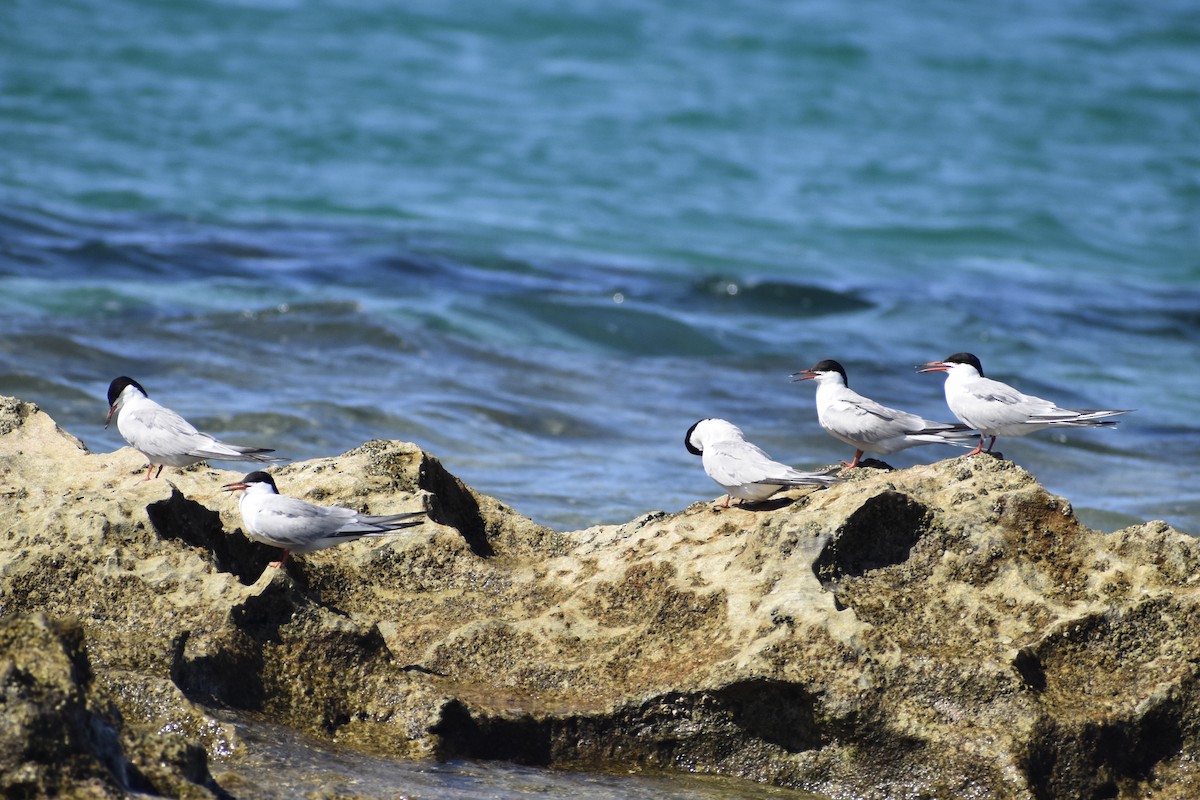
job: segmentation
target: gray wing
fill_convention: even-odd
[[[827,424],[846,437],[869,444],[904,436],[909,433],[924,432],[928,424],[936,425],[913,414],[884,406],[878,402],[860,396],[855,399],[840,399],[831,404],[826,414]]]
[[[1001,427],[1007,425],[1021,425],[1111,426],[1117,424],[1104,418],[1126,413],[1128,410],[1078,410],[1059,407],[1051,401],[1035,396],[1022,393],[1002,383],[988,379],[983,379],[971,385],[968,402],[979,406],[988,420],[988,427]],[[982,407],[986,404],[988,408],[983,412]]]
[[[839,480],[826,475],[800,472],[787,465],[773,460],[763,450],[748,442],[731,440],[709,444],[705,449],[705,468],[717,483],[724,486],[735,486],[756,483],[785,486],[807,484],[829,485]]]
[[[204,441],[203,436],[192,425],[171,409],[156,405],[144,404],[136,409],[124,408],[121,412],[123,419],[118,420],[118,427],[133,447],[150,456],[157,455],[177,456],[189,454],[192,449]]]
[[[1022,393],[1010,386],[990,379],[983,378],[972,382],[952,409],[960,418],[979,429],[994,429],[1006,426],[1027,424],[1039,418],[1064,418],[1064,411],[1048,400]]]
[[[269,448],[258,448],[227,444],[216,439],[209,434],[199,433],[206,440],[198,445],[188,453],[207,459],[233,461],[250,461],[264,463],[288,461],[286,458],[265,455],[275,451]]]
[[[748,442],[731,440],[707,444],[704,451],[704,464],[711,477],[720,485],[731,486],[761,482],[770,477],[781,475],[789,469],[786,465],[773,461],[766,453],[756,446]]]
[[[253,532],[282,545],[299,547],[321,540],[346,535],[363,535],[340,532],[342,528],[353,521],[357,515],[353,510],[339,507],[316,506],[295,498],[279,495],[271,495],[263,501],[254,514],[252,524]]]
[[[353,520],[340,528],[336,535],[341,536],[358,536],[384,534],[410,527],[421,525],[424,521],[425,512],[420,511],[383,515],[356,515]]]
[[[125,409],[120,413],[129,415],[133,424],[125,427],[135,434],[129,438],[131,445],[148,456],[177,457],[182,455],[202,459],[270,462],[287,460],[263,455],[274,451],[269,449],[245,447],[227,444],[206,433],[201,432],[171,409],[159,405],[145,406],[134,409]]]

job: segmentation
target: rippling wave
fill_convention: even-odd
[[[816,426],[810,386],[790,384],[789,374],[826,357],[843,361],[860,391],[933,418],[947,416],[939,378],[914,374],[912,365],[964,349],[978,353],[993,376],[1071,405],[1137,408],[1116,430],[1005,441],[1004,451],[1106,528],[1153,516],[1200,533],[1199,431],[1200,237],[1200,28],[1190,5],[1018,7],[891,5],[868,14],[840,3],[739,3],[735,10],[576,1],[538,10],[483,3],[385,8],[377,4],[204,3],[83,0],[49,10],[19,1],[0,35],[6,57],[0,126],[7,153],[0,170],[0,391],[35,400],[95,450],[123,444],[103,423],[105,386],[115,375],[134,374],[156,398],[219,433],[265,443],[296,459],[332,454],[377,437],[415,439],[479,489],[559,528],[625,520],[652,508],[677,508],[717,492],[679,442],[698,417],[728,416],[776,457],[810,468],[848,455]],[[893,457],[898,466],[956,454],[923,447]]]

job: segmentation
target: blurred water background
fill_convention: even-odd
[[[817,426],[810,383],[790,384],[788,374],[828,357],[842,361],[860,392],[930,417],[947,418],[940,375],[915,375],[912,365],[965,349],[978,354],[990,375],[1071,406],[1135,408],[1116,431],[1046,432],[998,446],[1106,531],[1152,517],[1200,533],[1200,7],[1191,1],[1034,3],[651,2],[572,0],[550,4],[354,0],[9,0],[0,7],[0,389],[36,402],[97,452],[124,445],[114,429],[102,430],[107,382],[124,373],[207,431],[299,459],[336,454],[374,437],[418,441],[473,486],[561,530],[628,519],[651,509],[675,510],[719,494],[681,440],[699,417],[728,417],[776,458],[810,469],[853,455]],[[958,454],[932,446],[889,458],[897,467]]]

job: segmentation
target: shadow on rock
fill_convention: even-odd
[[[396,492],[413,492],[424,490],[430,494],[428,512],[430,519],[459,531],[474,554],[483,557],[493,556],[495,552],[488,535],[488,526],[478,498],[465,483],[445,469],[438,459],[413,446],[397,447],[397,443],[383,440],[372,440],[348,452],[346,456],[367,456],[369,473],[387,477]]]
[[[887,490],[868,499],[850,515],[824,548],[813,564],[813,571],[822,583],[834,583],[844,577],[861,575],[867,571],[900,563],[906,560],[913,545],[917,543],[928,528],[931,520],[930,510],[907,495],[893,490]]]
[[[64,796],[100,798],[128,796],[127,791],[177,797],[229,797],[210,776],[205,748],[174,736],[129,728],[114,707],[94,711],[89,693],[93,678],[82,628],[72,622],[54,622],[39,614],[10,617],[0,622],[0,688],[5,724],[0,727],[0,795],[7,798]]]
[[[460,532],[474,554],[483,557],[494,556],[494,550],[488,539],[486,524],[477,498],[459,479],[450,473],[436,460],[427,458],[420,469],[419,486],[432,494],[429,516],[435,521],[454,528]]]
[[[1130,785],[1152,779],[1157,764],[1177,756],[1196,735],[1195,724],[1200,698],[1200,645],[1191,645],[1182,653],[1171,652],[1198,623],[1194,611],[1167,598],[1155,598],[1123,612],[1091,613],[1057,627],[1036,643],[1017,652],[1013,665],[1039,700],[1040,717],[1033,730],[1024,766],[1039,799],[1075,795],[1099,797],[1116,796]],[[1178,688],[1169,692],[1156,691],[1155,687],[1172,684]],[[1108,675],[1109,681],[1097,682],[1096,675]],[[1156,631],[1159,636],[1147,637],[1147,631]]]
[[[742,509],[747,511],[756,512],[776,511],[790,506],[797,502],[797,498],[785,497],[775,497],[756,502],[742,501],[732,502],[730,507]]]
[[[815,709],[817,698],[796,684],[770,679],[753,679],[734,683],[716,690],[692,693],[670,693],[608,713],[595,715],[491,714],[469,708],[461,699],[448,700],[430,731],[438,736],[438,757],[510,761],[528,765],[570,764],[672,767],[686,753],[689,760],[699,753],[713,763],[726,763],[756,752],[762,742],[792,754],[820,748],[825,741]]]
[[[235,628],[212,640],[195,640],[185,631],[177,643],[171,674],[172,680],[189,699],[198,702],[253,711],[261,710],[267,698],[262,678],[265,668],[263,652],[264,646],[281,644],[280,631],[307,602],[297,591],[292,581],[280,573],[258,593],[250,596],[230,609],[229,617]]]
[[[250,540],[239,530],[226,535],[218,513],[193,500],[187,498],[173,485],[172,492],[168,498],[150,504],[146,509],[148,517],[158,535],[164,539],[181,541],[191,546],[205,549],[211,553],[214,565],[219,571],[233,574],[244,584],[253,584],[269,563],[279,557],[279,551],[275,548]]]
[[[526,765],[541,766],[550,765],[552,758],[551,749],[552,727],[547,720],[539,720],[528,714],[512,717],[473,715],[470,709],[459,699],[451,699],[442,707],[439,719],[428,730],[438,737],[438,757],[443,759],[458,758],[469,758],[485,760],[503,760]]]

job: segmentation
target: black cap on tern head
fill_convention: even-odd
[[[113,380],[110,384],[107,395],[109,404],[111,407],[126,387],[133,386],[144,395],[148,396],[148,394],[142,386],[135,380],[126,376],[122,376]]]
[[[706,420],[702,419],[693,424],[688,430],[685,436],[685,445],[688,451],[694,455],[701,456],[703,455],[703,451],[692,444],[691,437],[697,427]]]
[[[823,372],[836,372],[840,374],[843,380],[844,384],[848,386],[848,379],[845,371],[842,365],[835,360],[827,359],[819,362],[807,371],[814,373]]]
[[[257,471],[246,474],[241,481],[246,484],[263,483],[270,485],[274,492],[278,493],[277,487],[273,478],[270,474],[263,471]]]
[[[948,363],[957,363],[968,364],[974,367],[982,378],[984,373],[979,359],[973,354],[965,352],[959,352],[947,357],[944,361]]]

